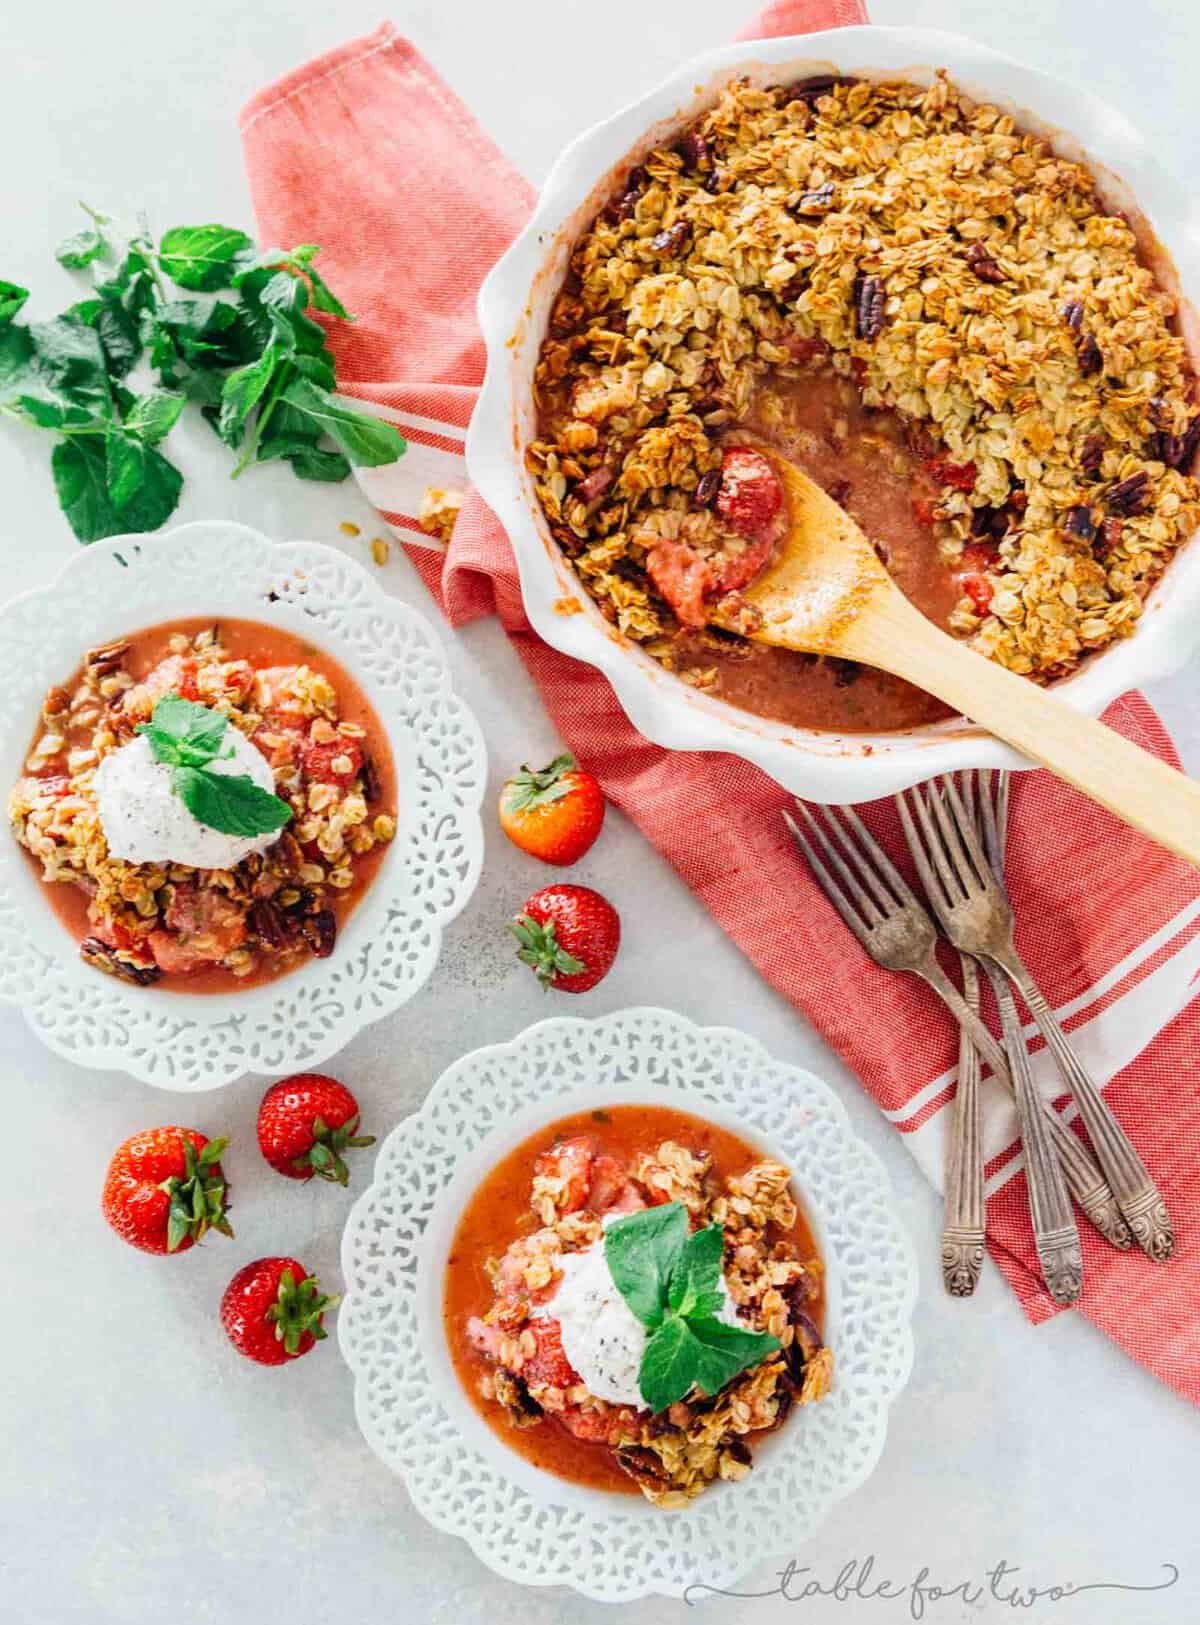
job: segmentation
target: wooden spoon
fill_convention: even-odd
[[[770,645],[852,659],[900,676],[942,700],[1035,760],[1145,834],[1191,862],[1200,865],[1200,786],[1098,722],[1069,707],[1049,690],[994,663],[935,626],[908,601],[883,568],[865,535],[848,515],[802,471],[766,447],[756,445],[771,462],[785,490],[788,527],[775,559],[740,594],[763,615],[761,627],[744,623],[747,636]]]

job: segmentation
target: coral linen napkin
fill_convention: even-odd
[[[563,736],[774,987],[796,1006],[856,1072],[935,1184],[940,1186],[943,1136],[953,1087],[956,1036],[940,1005],[921,983],[877,969],[861,952],[817,890],[781,825],[786,795],[759,770],[728,756],[664,752],[634,732],[603,676],[543,645],[525,622],[511,547],[498,522],[475,493],[468,494],[447,550],[418,539],[417,509],[426,484],[466,486],[462,441],[486,359],[473,308],[480,281],[527,217],[534,194],[413,46],[385,25],[272,85],[247,105],[240,124],[262,240],[323,244],[322,267],[360,321],[332,329],[342,388],[404,426],[411,450],[395,468],[364,472],[363,487],[395,529],[452,626],[497,612]],[[1040,771],[1014,780],[1010,880],[1020,923],[1020,947],[1166,1193],[1180,1242],[1169,1267],[1115,1252],[1083,1224],[1087,1286],[1081,1311],[1165,1382],[1200,1404],[1197,1325],[1200,1320],[1200,1091],[1197,1087],[1200,1005],[1189,1002],[1200,967],[1200,887],[1191,871]],[[1037,1275],[1014,1117],[1006,1102],[992,1101],[987,1126],[990,1249],[1035,1323],[1056,1312]],[[858,0],[774,0],[742,37],[799,33],[866,21]],[[1173,745],[1148,703],[1131,694],[1109,708],[1108,723],[1172,763]],[[897,850],[894,813],[886,803],[871,809],[872,826]],[[1056,1093],[1055,1073],[1039,1041],[1034,1065],[1048,1094]]]

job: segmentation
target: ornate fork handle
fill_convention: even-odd
[[[1072,1194],[1088,1218],[1111,1244],[1124,1251],[1133,1244],[1130,1230],[1107,1181],[1086,1147],[1048,1102],[1039,1102]],[[940,996],[1005,1088],[1015,1093],[1005,1054],[979,1016],[971,1010],[931,953],[928,962],[914,968]]]
[[[1097,1159],[1138,1244],[1154,1261],[1165,1262],[1174,1252],[1175,1236],[1164,1200],[1147,1169],[1068,1040],[1049,1005],[1017,954],[995,960],[1020,992],[1036,1022],[1074,1098]]]
[[[985,1210],[979,1108],[980,1067],[978,1053],[965,1027],[960,1030],[957,1086],[951,1120],[946,1170],[944,1219],[942,1235],[942,1265],[945,1290],[954,1297],[973,1295],[979,1279],[983,1260]],[[974,960],[961,955],[966,1003],[977,1014],[979,1001],[978,973]]]
[[[1048,1291],[1058,1304],[1072,1304],[1081,1295],[1083,1275],[1081,1247],[1064,1177],[1040,1097],[1032,1079],[1021,1025],[1010,988],[1001,971],[989,961],[983,962],[995,992],[1012,1076],[1025,1156],[1030,1210],[1039,1259]]]

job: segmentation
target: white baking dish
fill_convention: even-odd
[[[1124,116],[1093,95],[958,36],[928,30],[864,27],[758,42],[741,42],[696,57],[649,94],[577,138],[556,161],[530,223],[488,276],[478,304],[488,350],[487,378],[468,435],[468,463],[474,482],[507,529],[516,553],[527,614],[538,634],[556,648],[596,666],[607,676],[631,720],[645,737],[670,748],[732,752],[761,766],[786,788],[815,800],[846,802],[871,799],[940,772],[968,766],[1029,766],[1028,762],[962,718],[899,734],[849,735],[798,729],[751,715],[683,684],[610,626],[581,587],[549,534],[521,456],[535,429],[530,377],[572,241],[603,202],[619,172],[714,101],[721,85],[739,74],[765,84],[833,72],[871,78],[899,76],[926,84],[940,66],[971,95],[995,102],[1071,157],[1083,158],[1098,171],[1106,200],[1127,212],[1152,246],[1160,278],[1183,296],[1183,330],[1194,355],[1200,356],[1193,304],[1200,303],[1200,205],[1160,165],[1146,141]],[[1056,689],[1067,703],[1094,716],[1119,694],[1175,670],[1190,657],[1200,638],[1200,547],[1181,550],[1152,595],[1135,634],[1092,658]]]

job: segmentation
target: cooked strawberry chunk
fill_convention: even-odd
[[[973,572],[961,577],[961,585],[964,593],[971,601],[977,614],[984,616],[989,613],[994,591],[993,585],[985,575]]]
[[[593,1142],[585,1137],[577,1137],[562,1142],[537,1157],[534,1167],[534,1181],[545,1181],[544,1189],[552,1196],[554,1205],[559,1213],[570,1213],[583,1207],[587,1200],[595,1150]]]
[[[142,680],[127,690],[122,703],[125,712],[148,719],[157,701],[170,693],[194,702],[200,698],[197,680],[197,663],[194,659],[172,654],[156,664]]]
[[[320,743],[309,740],[303,746],[301,755],[303,770],[309,780],[347,788],[361,772],[364,752],[355,740],[340,736],[336,740]]]
[[[563,1349],[561,1325],[557,1319],[539,1316],[527,1322],[527,1329],[532,1332],[536,1343],[535,1353],[527,1358],[521,1373],[528,1384],[545,1384],[561,1388],[568,1388],[580,1382],[580,1377],[571,1365]]]
[[[710,563],[687,543],[665,539],[656,543],[646,556],[646,569],[655,586],[683,626],[696,629],[704,627],[707,622],[705,598],[715,588],[716,582]]]
[[[716,511],[725,524],[739,535],[757,541],[771,535],[783,501],[780,484],[768,460],[759,452],[743,447],[725,449],[722,462],[721,483],[715,501]]]
[[[637,1427],[636,1412],[629,1406],[611,1407],[604,1411],[586,1410],[578,1406],[569,1406],[557,1415],[564,1427],[581,1441],[615,1444],[623,1437],[634,1436]]]
[[[951,487],[969,493],[975,486],[977,474],[976,466],[973,461],[959,465],[951,462],[947,459],[932,459],[928,465],[931,476],[939,485]]]
[[[243,941],[247,931],[244,909],[220,891],[178,884],[164,916],[165,929],[158,929],[150,933],[148,941],[157,964],[166,973],[186,973],[202,965],[218,962]]]
[[[640,1210],[646,1205],[636,1187],[629,1178],[623,1164],[616,1158],[605,1154],[597,1157],[593,1166],[589,1204],[593,1212],[600,1216],[611,1213],[628,1213]]]
[[[717,586],[718,593],[723,594],[739,590],[747,586],[766,566],[775,550],[777,538],[772,532],[751,543],[739,554],[726,562]]]

